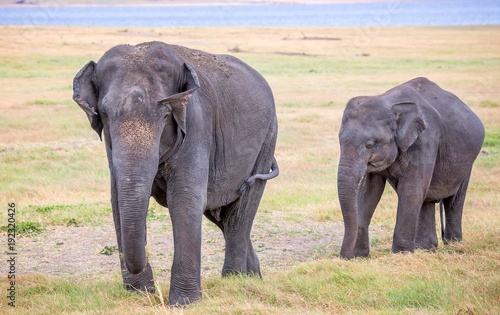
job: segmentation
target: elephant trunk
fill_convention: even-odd
[[[132,274],[138,274],[145,269],[147,263],[145,247],[146,243],[146,220],[153,181],[157,170],[158,160],[158,155],[157,153],[147,157],[142,156],[139,158],[133,155],[116,154],[113,158],[117,183],[117,196],[120,219],[121,240],[123,256],[126,268]]]
[[[338,182],[338,195],[344,222],[344,236],[341,249],[340,256],[346,259],[351,259],[355,257],[355,247],[358,230],[358,195],[361,182],[366,172],[366,166],[362,163],[356,163],[353,159],[342,156],[341,157],[339,164],[337,180]]]

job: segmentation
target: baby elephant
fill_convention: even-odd
[[[425,78],[416,78],[377,96],[351,98],[345,109],[339,134],[341,153],[338,170],[338,193],[344,221],[345,232],[340,255],[347,259],[369,255],[369,243],[368,228],[373,214],[383,192],[387,180],[396,191],[398,196],[397,218],[393,238],[392,252],[413,252],[415,247],[425,249],[434,249],[438,243],[435,224],[435,203],[443,201],[446,218],[446,225],[443,236],[443,242],[462,241],[461,225],[464,202],[473,163],[480,151],[484,138],[484,128],[479,118],[456,96]]]

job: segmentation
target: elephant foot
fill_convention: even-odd
[[[415,248],[414,244],[410,245],[401,245],[395,244],[393,243],[392,249],[392,253],[413,253]]]
[[[186,297],[184,296],[170,295],[169,298],[169,303],[171,306],[180,307],[184,307],[191,304],[201,300],[201,292],[199,295],[195,296]]]
[[[437,245],[427,244],[416,244],[415,247],[415,249],[418,249],[431,252],[435,252],[437,249]]]
[[[231,268],[224,266],[222,270],[222,277],[228,277],[238,275],[239,275],[262,278],[262,276],[260,270],[260,265],[255,265],[257,266],[247,266],[249,267],[243,269],[241,268]]]
[[[224,263],[222,270],[222,276],[225,277],[235,275],[240,275],[256,277],[262,278],[260,267],[260,262],[258,258],[251,242],[249,242],[248,245],[247,252],[239,257],[228,257],[227,248],[226,249],[226,255]]]
[[[262,278],[262,276],[260,270],[248,270],[246,274],[248,276],[260,278]]]
[[[445,234],[443,238],[443,243],[446,245],[453,243],[458,243],[462,241],[462,237],[461,235],[457,236],[448,236]]]
[[[365,247],[363,248],[356,248],[354,253],[354,257],[368,257],[370,251],[369,247]]]
[[[262,276],[260,270],[260,262],[257,256],[252,244],[250,242],[249,245],[249,249],[247,259],[247,268],[246,275],[256,277],[262,278]]]
[[[368,228],[366,227],[360,227],[359,229],[358,227],[358,232],[354,249],[354,257],[366,257],[369,255],[370,249],[368,232]]]
[[[231,266],[227,263],[224,264],[222,271],[222,276],[227,277],[235,275],[240,275],[256,277],[262,278],[260,270],[260,264],[255,254],[251,259],[249,258],[246,265],[239,266]]]
[[[355,250],[350,250],[342,248],[341,247],[340,256],[341,259],[350,260],[355,258],[354,251]]]
[[[222,277],[228,277],[240,275],[244,275],[247,274],[247,273],[239,269],[223,267],[222,272]]]
[[[186,292],[182,292],[182,290],[176,290],[175,288],[171,287],[169,295],[169,304],[172,306],[179,307],[183,307],[201,300],[202,296],[201,291],[194,291],[196,292],[190,294],[186,294]]]
[[[418,249],[434,252],[435,252],[438,246],[438,243],[437,238],[435,239],[421,240],[416,240],[415,244],[415,248]]]
[[[225,269],[223,269],[222,272],[222,277],[227,277],[239,275],[248,276],[252,277],[263,278],[259,269],[255,270],[248,270],[244,272],[239,270]]]
[[[149,262],[141,273],[137,274],[131,274],[126,268],[122,268],[122,272],[123,284],[125,289],[131,291],[145,292],[154,293],[155,291],[155,287],[152,270]]]

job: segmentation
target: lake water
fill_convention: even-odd
[[[6,7],[0,9],[0,25],[68,26],[164,27],[173,26],[373,26],[414,26],[421,25],[432,26],[487,25],[500,24],[500,0],[468,0],[430,1],[342,4],[314,4],[302,5],[298,4],[276,5],[236,5],[139,7],[123,6],[104,7],[98,6],[91,7],[33,6]]]

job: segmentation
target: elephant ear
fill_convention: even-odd
[[[102,140],[102,133],[103,125],[97,111],[97,106],[98,92],[92,79],[94,76],[95,67],[96,63],[94,61],[90,61],[77,73],[73,81],[73,99],[82,109],[86,113],[92,128],[93,128]]]
[[[396,132],[396,142],[401,152],[406,152],[412,144],[416,141],[420,134],[422,132],[428,127],[425,121],[421,110],[418,105],[412,102],[405,102],[394,104],[391,109],[396,116],[397,129]]]
[[[178,93],[159,101],[159,103],[168,107],[172,114],[177,124],[185,135],[187,130],[186,121],[186,107],[190,100],[193,94],[200,86],[199,80],[197,75],[194,69],[188,64],[184,63],[181,75],[181,79],[178,84],[177,89]]]

